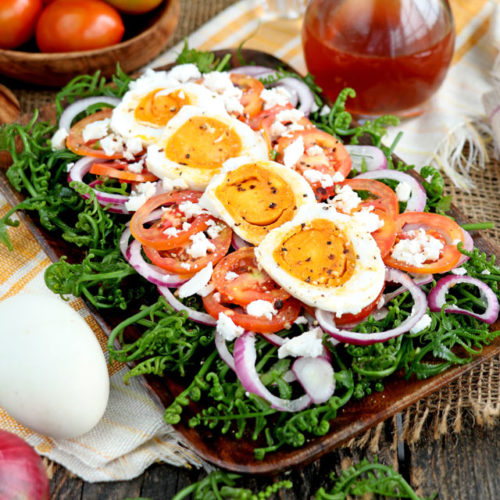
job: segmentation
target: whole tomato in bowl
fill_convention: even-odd
[[[152,10],[162,3],[163,0],[105,0],[110,4],[117,8],[121,12],[128,14],[141,14]]]
[[[42,10],[43,6],[42,0],[2,0],[0,3],[0,49],[11,49],[20,46],[29,40],[34,33],[37,20]]]

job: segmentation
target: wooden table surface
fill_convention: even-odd
[[[381,449],[378,455],[379,461],[397,468],[420,495],[428,496],[438,491],[438,499],[463,500],[496,500],[500,498],[500,424],[488,429],[476,426],[471,418],[467,418],[461,434],[449,434],[437,440],[432,438],[432,429],[425,430],[422,439],[411,449],[404,447],[404,455],[399,458],[396,450],[391,450],[392,436],[383,436]],[[56,466],[51,484],[51,500],[121,500],[139,497],[161,500],[171,499],[177,491],[207,474],[203,471],[181,469],[162,464],[156,464],[149,468],[139,477],[133,480],[108,483],[88,483],[72,476],[62,467]],[[337,471],[372,454],[348,449],[342,449],[331,453],[303,468],[295,468],[277,478],[293,481],[293,488],[282,492],[277,498],[292,500],[302,500],[313,498],[318,487],[328,484],[329,471]],[[274,478],[245,476],[239,484],[249,488],[260,489],[273,482]]]

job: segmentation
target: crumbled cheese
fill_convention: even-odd
[[[316,327],[286,341],[278,350],[278,356],[280,359],[288,356],[299,357],[319,357],[323,352],[323,346],[322,339],[323,333],[320,327]]]
[[[349,214],[360,204],[362,200],[354,190],[350,186],[346,185],[339,188],[333,199],[328,202],[344,213]]]
[[[174,238],[178,236],[179,230],[173,226],[171,226],[164,230],[163,232],[166,236]]]
[[[244,333],[244,328],[235,325],[231,318],[224,313],[220,312],[217,320],[216,327],[216,331],[227,341],[231,341],[238,337]]]
[[[309,168],[303,172],[303,176],[311,183],[319,182],[323,188],[327,188],[334,185],[334,181],[331,175],[324,173],[312,168]]]
[[[178,205],[179,210],[185,215],[188,219],[202,214],[206,214],[208,212],[197,203],[193,203],[189,201],[184,201]]]
[[[215,71],[204,75],[203,85],[213,92],[219,94],[223,99],[226,109],[229,113],[233,112],[238,113],[243,113],[243,106],[240,101],[243,94],[242,90],[233,84],[230,78],[230,74],[228,73]]]
[[[202,296],[200,297],[205,297],[212,293],[215,289],[215,287],[213,284],[209,283],[208,284],[198,291],[198,295]]]
[[[217,238],[220,233],[224,228],[221,224],[217,224],[214,220],[211,219],[207,221],[207,226],[206,232],[211,240]]]
[[[278,87],[274,88],[268,89],[263,89],[260,95],[261,98],[264,102],[264,109],[266,110],[278,105],[283,106],[290,102],[291,95],[289,91],[283,87]]]
[[[186,249],[186,253],[193,258],[198,258],[206,256],[208,251],[215,251],[215,246],[206,236],[203,232],[199,232],[189,237],[192,242],[192,245]]]
[[[295,324],[299,325],[308,324],[308,321],[306,317],[304,316],[298,316],[294,323]]]
[[[322,147],[318,145],[315,145],[308,147],[306,151],[307,155],[312,156],[316,156],[324,154],[324,151]]]
[[[288,146],[284,150],[284,163],[286,167],[290,168],[294,166],[300,159],[304,153],[304,140],[301,136],[296,139]]]
[[[427,314],[424,314],[416,324],[410,329],[410,333],[415,334],[419,333],[420,332],[429,327],[432,321],[431,317]]]
[[[125,208],[130,211],[135,211],[141,206],[150,198],[156,194],[157,190],[157,183],[153,182],[145,182],[141,183],[138,183],[133,190],[129,199],[125,204]]]
[[[210,262],[208,265],[199,271],[191,278],[178,288],[178,294],[181,299],[197,294],[205,288],[208,284],[212,276],[213,270],[213,264]]]
[[[246,307],[247,314],[252,316],[259,317],[264,317],[269,320],[272,320],[273,315],[276,315],[278,312],[274,307],[272,303],[268,301],[259,299],[249,303]]]
[[[201,74],[198,68],[195,64],[183,64],[174,66],[169,72],[169,77],[175,79],[181,83],[185,83],[189,81],[201,79]]]
[[[191,228],[191,224],[185,221],[184,221],[182,225],[182,229],[183,231],[187,231]]]
[[[276,121],[283,122],[281,123],[295,122],[295,123],[305,117],[304,113],[297,109],[286,109],[284,110],[279,112],[276,116]]]
[[[440,240],[426,233],[424,229],[421,228],[416,231],[408,231],[406,234],[412,238],[402,239],[393,247],[392,253],[392,257],[397,260],[412,266],[419,266],[428,261],[432,262],[439,259],[440,253],[444,246]]]
[[[184,179],[180,178],[174,179],[170,179],[166,177],[164,177],[162,181],[162,185],[164,192],[170,192],[176,190],[183,190],[188,188],[188,185]]]
[[[123,143],[121,138],[113,134],[110,134],[100,140],[100,145],[106,155],[111,156],[123,152]]]
[[[457,268],[451,269],[451,273],[456,274],[454,275],[462,276],[467,274],[467,270],[463,267],[459,267]]]
[[[130,163],[128,165],[128,167],[127,167],[130,172],[137,173],[141,173],[144,169],[144,162],[143,160],[139,160],[141,161]]]
[[[90,123],[83,129],[82,134],[83,141],[87,142],[91,140],[100,139],[107,135],[109,127],[110,121],[109,117],[104,119],[95,121]]]
[[[75,164],[75,162],[69,162],[66,166],[67,173],[68,171],[69,173]]]
[[[190,270],[191,268],[191,264],[190,264],[186,262],[181,262],[180,265],[183,269]]]
[[[377,214],[373,212],[373,207],[362,207],[361,211],[354,212],[351,217],[362,227],[364,231],[371,233],[377,230],[384,226],[384,221],[379,218]]]
[[[412,188],[410,184],[404,181],[399,183],[396,187],[395,192],[399,201],[403,202],[407,202],[409,200],[412,193]]]
[[[320,115],[320,116],[324,116],[329,114],[331,112],[331,108],[327,105],[326,104],[321,108]]]
[[[69,134],[68,130],[67,130],[63,128],[59,128],[54,134],[51,139],[51,142],[52,150],[61,150],[66,148],[66,140]]]
[[[491,273],[488,269],[484,269],[481,273],[481,274],[486,275],[490,275]]]
[[[139,138],[135,137],[131,137],[131,138],[126,139],[125,146],[127,151],[134,155],[136,155],[142,152],[143,148],[142,142]]]
[[[225,280],[227,281],[231,281],[237,278],[238,278],[239,275],[237,273],[230,271],[228,271],[225,275]]]

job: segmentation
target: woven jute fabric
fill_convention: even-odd
[[[390,431],[394,436],[394,447],[398,437],[411,444],[423,438],[437,438],[449,432],[460,432],[466,418],[472,417],[477,425],[490,425],[496,422],[500,412],[500,357],[497,357],[468,372],[452,383],[404,411],[402,415],[402,428],[397,431],[395,418],[382,423],[360,437],[346,444],[350,446],[368,447],[371,451],[377,451],[380,436]],[[496,224],[494,229],[482,233],[496,243],[500,245],[500,199],[499,195],[500,181],[499,177],[500,161],[496,158],[492,147],[489,147],[490,158],[485,168],[472,170],[471,177],[476,187],[469,191],[458,190],[452,183],[447,182],[447,192],[453,196],[454,203],[474,222],[492,221]],[[234,0],[182,0],[181,5],[181,15],[177,30],[165,49],[173,46],[225,8],[234,3]],[[35,109],[53,101],[55,91],[41,88],[33,89],[22,83],[8,82],[20,101],[23,113],[30,113]]]

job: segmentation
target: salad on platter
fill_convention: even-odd
[[[61,90],[56,99],[58,125],[38,120],[37,113],[27,126],[7,125],[0,129],[0,149],[10,149],[14,161],[6,174],[12,186],[26,198],[0,219],[0,241],[11,247],[7,227],[17,225],[11,214],[20,209],[36,212],[40,225],[81,250],[53,264],[45,272],[46,285],[57,294],[80,296],[104,315],[113,310],[114,324],[108,342],[109,359],[134,364],[126,376],[154,375],[176,381],[179,387],[165,413],[165,421],[251,443],[255,459],[261,460],[270,453],[302,447],[313,438],[329,434],[336,417],[348,403],[383,390],[388,378],[422,379],[438,375],[454,365],[466,365],[500,334],[490,327],[498,320],[500,271],[493,258],[476,249],[469,232],[482,225],[460,225],[447,214],[451,199],[443,195],[443,176],[431,166],[422,167],[419,175],[391,155],[397,144],[382,145],[385,127],[396,123],[389,115],[356,126],[343,106],[355,93],[347,88],[328,106],[310,75],[304,78],[286,69],[243,64],[231,70],[228,58],[184,48],[173,68],[165,71],[148,70],[135,80],[118,70],[110,85],[97,75],[78,77]],[[19,137],[24,149],[15,152]]]

